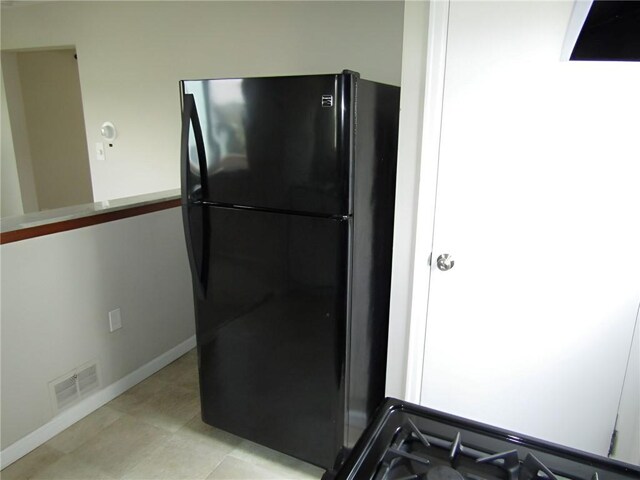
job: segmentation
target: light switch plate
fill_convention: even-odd
[[[121,328],[122,327],[122,323],[120,307],[116,309],[109,312],[109,320],[110,332],[114,332],[116,330]]]
[[[100,161],[102,161],[106,160],[106,157],[104,145],[102,142],[96,142],[95,146],[96,152],[96,159]]]

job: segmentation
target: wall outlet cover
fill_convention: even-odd
[[[101,161],[107,160],[106,159],[106,155],[104,145],[102,142],[96,142],[95,146],[96,150],[96,160]]]
[[[109,312],[109,320],[110,332],[114,332],[116,330],[121,328],[122,326],[121,312],[120,308],[117,308]]]

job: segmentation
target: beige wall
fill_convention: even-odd
[[[93,198],[77,62],[72,49],[17,52],[17,61],[35,185],[40,209],[43,210],[93,202]]]
[[[0,179],[1,183],[0,188],[1,200],[0,198],[1,217],[19,215],[24,213],[19,184],[17,167],[13,144],[11,128],[8,121],[9,116],[7,106],[5,87],[4,81],[2,81],[1,92],[1,112],[0,123],[4,126],[1,130],[0,147]]]
[[[96,201],[179,187],[179,111],[178,80],[183,79],[238,76],[255,76],[338,72],[346,68],[359,71],[363,77],[399,85],[402,47],[403,2],[308,2],[257,2],[57,2],[5,8],[2,17],[2,49],[15,49],[73,45],[77,48],[94,195]],[[96,161],[94,144],[101,140],[99,129],[104,120],[113,122],[120,133],[112,148],[107,148],[107,161]]]
[[[11,176],[3,178],[3,187],[13,192],[17,191],[21,198],[21,211],[11,206],[3,205],[2,216],[14,215],[24,213],[37,212],[39,208],[35,185],[24,110],[24,105],[18,70],[17,53],[2,51],[1,56],[3,91],[3,116],[1,124],[2,146],[2,164],[7,166],[15,164],[17,168],[17,177]],[[11,205],[16,205],[17,197],[9,201]]]
[[[195,326],[189,270],[179,208],[98,225],[0,246],[2,298],[1,306],[2,330],[0,349],[1,405],[1,448],[5,448],[54,418],[54,409],[50,399],[48,383],[78,366],[97,359],[102,388],[110,385],[193,335]],[[123,328],[109,333],[108,311],[121,307]]]

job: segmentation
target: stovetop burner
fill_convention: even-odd
[[[427,480],[464,480],[464,476],[452,467],[442,466],[436,466],[430,469],[424,476]]]
[[[439,412],[395,399],[388,399],[378,411],[375,418],[338,471],[325,473],[324,480],[368,479],[372,480],[640,480],[640,468],[610,459],[590,454]]]

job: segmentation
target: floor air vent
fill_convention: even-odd
[[[54,385],[55,398],[57,410],[60,410],[71,404],[80,397],[77,388],[76,376],[74,375],[59,382]]]
[[[98,387],[99,383],[97,367],[97,363],[89,363],[77,368],[53,381],[49,383],[54,409],[58,412],[68,407]]]
[[[81,396],[91,391],[97,387],[98,383],[97,368],[95,364],[93,364],[83,369],[78,371],[77,377],[78,391]]]

